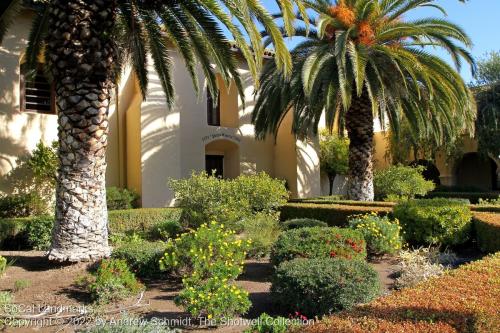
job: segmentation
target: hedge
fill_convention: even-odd
[[[355,201],[351,200],[331,199],[320,197],[319,198],[303,199],[295,199],[289,200],[289,203],[301,203],[318,204],[343,205],[356,206],[379,207],[392,207],[397,203],[388,201]]]
[[[179,220],[182,210],[177,208],[142,208],[140,209],[121,210],[109,211],[108,213],[110,232],[111,234],[130,233],[140,233],[149,232],[154,226],[159,224],[168,220]],[[27,223],[35,218],[16,218],[0,219],[0,248],[22,249],[28,247],[27,240],[26,229]]]
[[[429,198],[434,198],[438,197],[445,198],[455,198],[468,199],[471,204],[477,204],[479,201],[479,199],[494,199],[499,198],[500,192],[453,192],[433,191],[435,192],[430,192],[424,197]]]
[[[386,215],[392,211],[392,207],[359,206],[349,205],[325,204],[297,203],[290,203],[283,206],[282,205],[280,217],[281,221],[285,221],[297,218],[308,218],[315,219],[326,222],[330,226],[346,226],[348,222],[347,218],[352,215],[374,212],[381,215]]]
[[[482,260],[465,265],[442,276],[431,279],[412,288],[403,289],[364,305],[360,305],[349,311],[327,317],[315,324],[308,327],[302,326],[298,332],[315,333],[340,332],[409,332],[420,333],[437,332],[441,333],[462,332],[500,332],[500,309],[497,304],[500,297],[500,288],[498,277],[500,269],[500,253],[496,253]]]
[[[500,251],[500,214],[482,213],[475,213],[473,218],[475,234],[478,245],[481,251],[486,252],[495,252]]]

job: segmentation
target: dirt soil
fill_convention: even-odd
[[[0,280],[0,291],[11,291],[14,297],[14,310],[21,315],[33,316],[39,314],[42,308],[48,314],[54,316],[59,310],[58,317],[69,317],[84,310],[88,310],[91,302],[87,294],[74,284],[76,280],[87,273],[88,264],[66,265],[56,265],[47,261],[43,252],[35,251],[0,251],[0,255],[15,261]],[[129,299],[118,304],[109,305],[100,310],[106,313],[102,318],[108,319],[121,317],[119,313],[123,310],[130,313],[136,313],[149,319],[164,320],[172,324],[174,319],[182,331],[193,332],[215,332],[226,333],[241,332],[246,328],[245,320],[255,318],[262,312],[277,314],[269,300],[270,280],[272,268],[268,261],[246,261],[244,272],[237,281],[238,285],[249,291],[252,304],[251,310],[241,320],[230,325],[222,326],[216,329],[207,327],[206,323],[198,323],[193,320],[189,321],[191,317],[175,305],[173,300],[180,288],[176,282],[163,280],[159,281],[143,281],[148,288],[138,303],[138,298]],[[71,322],[66,318],[48,321],[43,321],[39,318],[35,319],[30,318],[25,327],[15,328],[11,327],[0,330],[2,332],[73,332],[80,327],[79,323]],[[384,293],[390,292],[393,282],[391,275],[394,271],[397,264],[394,258],[385,257],[370,261],[379,274]],[[14,284],[20,280],[29,281],[29,286],[17,291]]]

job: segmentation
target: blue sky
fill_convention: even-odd
[[[467,3],[462,3],[457,0],[439,0],[435,1],[447,10],[448,15],[447,19],[461,26],[469,35],[474,42],[474,46],[471,51],[474,57],[481,57],[487,52],[494,50],[500,50],[500,0],[471,0]],[[410,19],[426,17],[442,17],[442,14],[436,10],[426,8],[422,8],[414,11],[408,18]],[[277,8],[275,0],[262,0],[263,4],[272,12],[276,12]],[[471,74],[469,69],[464,66],[461,72],[462,75],[467,82],[471,80]],[[441,55],[445,53],[437,53]]]

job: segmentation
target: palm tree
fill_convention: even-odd
[[[35,68],[38,56],[43,49],[48,74],[55,84],[59,127],[59,166],[56,196],[56,221],[48,259],[73,262],[98,259],[109,255],[105,188],[106,152],[108,132],[108,111],[111,92],[125,63],[130,62],[139,82],[142,93],[145,97],[148,83],[147,66],[150,56],[161,81],[169,107],[173,102],[171,46],[179,51],[192,78],[195,89],[199,89],[195,67],[199,65],[202,69],[210,92],[215,96],[218,91],[213,64],[225,81],[235,80],[241,96],[243,91],[234,53],[222,30],[223,25],[229,31],[248,63],[251,72],[257,79],[264,51],[256,23],[260,22],[271,36],[276,47],[276,62],[278,67],[289,73],[291,66],[291,59],[280,31],[275,24],[272,17],[258,1],[251,0],[39,0],[29,2],[37,7],[27,51],[27,66]],[[22,0],[3,0],[0,15],[0,40],[4,35],[7,27],[22,5]],[[294,31],[292,25],[294,2],[287,0],[276,0],[283,10],[288,32]],[[246,42],[245,35],[249,35],[250,45]]]
[[[374,199],[372,170],[374,118],[378,118],[382,125],[389,124],[394,133],[398,133],[400,119],[405,116],[414,131],[442,142],[448,133],[461,130],[457,125],[472,129],[475,115],[473,98],[465,83],[455,70],[438,57],[427,52],[428,47],[441,48],[448,52],[459,69],[462,59],[474,66],[473,60],[465,48],[471,45],[469,37],[457,26],[443,19],[437,18],[406,20],[405,15],[419,7],[434,7],[445,12],[431,0],[306,0],[305,5],[317,18],[309,29],[297,29],[295,35],[303,39],[291,52],[293,65],[292,74],[288,76],[280,73],[274,61],[266,65],[261,76],[261,83],[253,115],[257,135],[260,139],[269,133],[275,133],[288,112],[293,112],[293,132],[299,135],[315,134],[321,117],[324,111],[327,127],[332,129],[337,121],[340,134],[346,129],[350,140],[349,155],[349,178],[348,195],[350,199],[369,201]]]

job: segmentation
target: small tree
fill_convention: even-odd
[[[323,130],[320,135],[320,168],[328,175],[329,183],[329,195],[332,195],[334,178],[339,174],[346,174],[348,170],[349,141],[347,138],[343,138],[331,133],[327,130]]]

